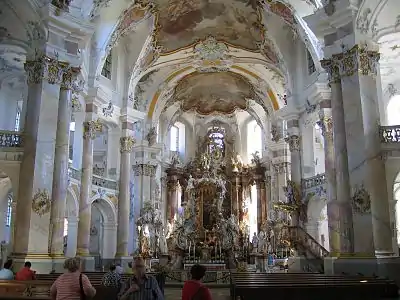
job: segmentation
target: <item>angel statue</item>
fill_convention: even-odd
[[[261,165],[261,160],[259,151],[257,151],[251,154],[252,156],[251,162],[252,164],[257,166]]]
[[[167,240],[164,227],[163,229],[162,227],[161,232],[161,233],[159,237],[159,249],[161,254],[167,254],[168,252]]]
[[[188,191],[192,189],[194,189],[194,180],[192,176],[193,175],[190,175],[188,181],[186,190]]]

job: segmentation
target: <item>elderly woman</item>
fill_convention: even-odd
[[[64,268],[67,272],[59,276],[53,284],[50,289],[50,293],[52,300],[60,300],[65,299],[72,300],[76,300],[92,298],[95,296],[96,292],[95,288],[91,284],[87,276],[80,271],[81,267],[81,262],[80,258],[67,258],[64,264]]]

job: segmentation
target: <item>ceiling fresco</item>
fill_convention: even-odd
[[[248,5],[249,0],[190,0],[186,1],[178,0],[158,0],[157,28],[157,42],[163,49],[163,53],[168,53],[189,45],[194,43],[200,39],[204,39],[208,36],[213,36],[235,46],[255,51],[259,50],[264,38],[264,31],[261,19],[260,8],[257,6]]]
[[[195,111],[200,114],[207,115],[214,113],[225,114],[230,114],[239,109],[246,110],[248,99],[252,99],[256,97],[254,90],[249,82],[241,75],[231,72],[202,73],[196,72],[183,78],[176,87],[173,96],[174,102],[180,102],[182,111]]]

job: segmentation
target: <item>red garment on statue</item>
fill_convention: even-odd
[[[198,291],[200,287],[203,289],[202,294],[203,295],[202,300],[212,300],[211,294],[209,289],[200,282],[199,281],[189,280],[190,281],[186,281],[182,290],[182,300],[191,300]]]
[[[36,276],[35,277],[35,272],[30,269],[31,268],[23,267],[21,270],[16,273],[15,279],[18,280],[34,280]]]

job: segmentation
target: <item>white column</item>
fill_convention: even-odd
[[[103,230],[102,249],[101,254],[102,252],[102,258],[105,259],[111,259],[115,258],[116,254],[117,234],[117,224],[103,223],[102,226]]]
[[[117,257],[124,257],[128,256],[128,244],[129,230],[130,202],[130,171],[131,165],[130,158],[133,148],[135,141],[129,134],[131,133],[126,130],[125,129],[124,136],[120,138],[120,150],[121,154],[120,167],[120,180],[119,191],[118,214],[117,248]]]
[[[84,133],[82,163],[82,172],[80,193],[79,206],[79,219],[77,243],[77,255],[84,256],[89,256],[90,235],[91,219],[91,199],[93,164],[93,141],[96,137],[96,133],[100,131],[102,127],[100,123],[92,120],[84,123]]]
[[[77,242],[78,224],[78,220],[80,220],[76,217],[69,217],[68,220],[68,232],[67,243],[67,247],[65,255],[67,257],[74,257],[76,256],[77,246]]]
[[[69,127],[71,116],[71,91],[73,83],[80,69],[70,68],[64,73],[60,93],[58,111],[58,115],[55,150],[54,165],[51,215],[50,219],[51,233],[51,241],[50,254],[52,257],[63,256],[64,244],[63,240],[64,226],[64,221],[68,184],[69,141]]]

